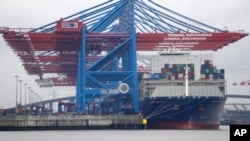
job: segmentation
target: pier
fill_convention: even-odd
[[[144,125],[142,121],[144,121],[137,115],[83,115],[56,115],[40,116],[20,115],[16,115],[18,116],[6,117],[0,117],[0,131],[4,131],[33,130],[80,130],[89,129],[87,130],[96,129],[146,129],[146,125]]]

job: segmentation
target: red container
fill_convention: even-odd
[[[169,72],[169,68],[161,68],[161,73],[165,73]]]
[[[209,60],[204,60],[204,64],[209,64]]]
[[[172,68],[177,68],[177,64],[172,64]]]

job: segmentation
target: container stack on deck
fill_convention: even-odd
[[[213,65],[213,64],[212,60],[204,60],[204,64],[201,65],[200,79],[203,80],[223,80],[224,78],[224,69],[217,69],[217,67]]]
[[[185,70],[186,64],[165,64],[163,68],[161,68],[161,72],[159,73],[155,73],[151,74],[151,79],[154,80],[184,80],[185,74]],[[204,60],[204,62],[201,66],[200,73],[200,80],[223,80],[224,78],[224,69],[217,69],[217,66],[214,66],[212,60]],[[194,80],[194,64],[187,64],[188,70],[188,76],[189,80]]]
[[[184,80],[185,74],[185,70],[186,64],[165,64],[163,68],[161,68],[161,73],[154,73],[151,75],[151,79],[156,80],[160,79],[167,80]],[[187,64],[188,69],[189,68],[188,72],[189,80],[194,80],[194,64]]]

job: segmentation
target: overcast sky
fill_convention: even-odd
[[[88,1],[82,0],[0,0],[0,27],[21,28],[32,28],[41,26],[56,20],[95,5],[103,0]],[[250,30],[250,0],[171,0],[154,0],[158,3],[184,15],[218,28],[222,29],[226,27],[230,31],[245,30],[248,34]],[[250,80],[250,38],[249,36],[216,52],[212,52],[214,57],[214,64],[219,68],[223,68],[225,69],[227,84],[228,85],[227,90],[228,93],[250,94],[250,86],[234,86],[230,83],[236,82],[240,82],[244,80]],[[44,99],[52,98],[52,89],[40,89],[34,81],[38,77],[34,76],[28,76],[23,67],[20,60],[18,58],[10,49],[4,41],[2,37],[0,37],[0,107],[9,107],[15,105],[15,97],[16,93],[14,76],[17,75]],[[71,95],[75,95],[73,88],[69,89],[63,88],[58,88],[55,90],[62,89],[66,89],[68,93],[60,94],[58,91],[56,97],[59,97]],[[24,91],[22,93],[24,96]]]

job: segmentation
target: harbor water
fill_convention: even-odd
[[[100,140],[107,141],[147,141],[229,141],[229,126],[221,126],[219,130],[77,130],[69,131],[71,130],[59,131],[0,131],[0,141],[78,141],[82,140],[87,141],[102,141]]]

